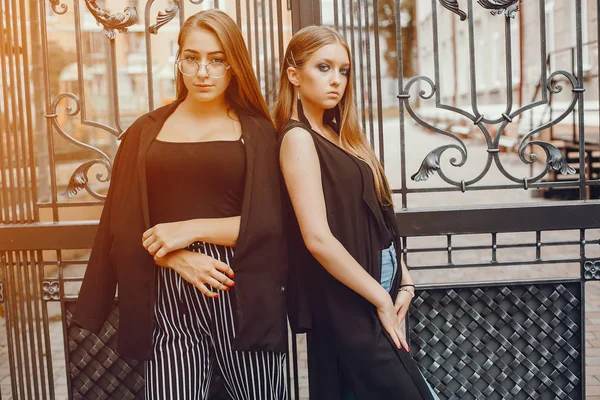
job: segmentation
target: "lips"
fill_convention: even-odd
[[[339,96],[339,93],[334,91],[330,91],[332,92],[328,92],[327,95],[330,96],[337,96],[335,97]]]

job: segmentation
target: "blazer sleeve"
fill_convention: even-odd
[[[119,191],[119,177],[123,172],[120,168],[123,153],[127,152],[126,140],[130,132],[126,132],[118,148],[112,167],[112,176],[87,267],[79,294],[76,309],[72,319],[72,323],[97,334],[101,329],[113,307],[117,283],[116,270],[111,258],[112,233],[111,228],[111,216],[114,205],[114,194]]]

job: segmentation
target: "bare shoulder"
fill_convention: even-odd
[[[302,149],[314,149],[314,140],[311,133],[305,129],[301,127],[294,127],[285,133],[282,139],[282,148],[287,148],[299,150]]]

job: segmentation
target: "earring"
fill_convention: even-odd
[[[300,100],[300,94],[298,90],[297,95],[297,100]]]

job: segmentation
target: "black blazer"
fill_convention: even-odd
[[[168,117],[182,101],[177,101],[138,118],[127,131],[115,157],[112,179],[73,318],[74,323],[95,333],[100,331],[113,306],[116,286],[118,285],[119,309],[120,314],[118,344],[119,354],[141,360],[151,358],[154,321],[153,309],[157,292],[156,266],[152,258],[142,246],[142,233],[149,228],[149,218],[145,161],[146,151]],[[235,297],[235,311],[236,337],[232,347],[239,351],[285,351],[287,335],[285,307],[285,284],[287,277],[287,246],[284,235],[281,195],[277,154],[277,132],[265,118],[239,111],[246,152],[247,166],[239,235],[232,264],[236,277],[236,286],[231,290]]]

